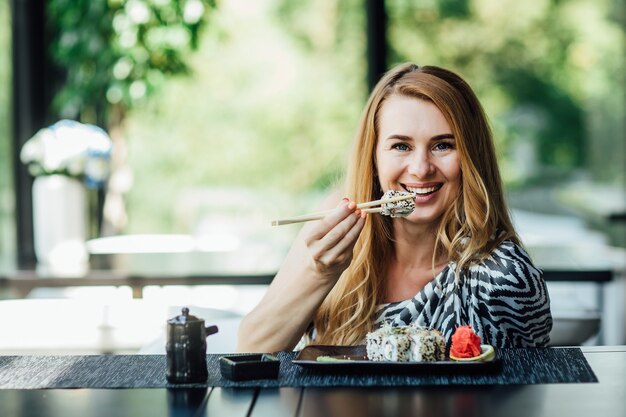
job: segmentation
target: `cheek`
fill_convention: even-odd
[[[458,184],[460,184],[462,175],[460,168],[457,164],[451,173],[453,180],[454,181]]]
[[[446,178],[450,182],[460,182],[461,176],[461,170],[460,163],[458,158],[452,158],[448,160],[440,167]]]

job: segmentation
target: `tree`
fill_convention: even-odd
[[[598,112],[591,103],[621,100],[620,86],[614,76],[623,73],[622,51],[619,40],[623,38],[623,27],[614,19],[616,2],[609,0],[585,0],[521,2],[513,0],[455,0],[418,2],[404,1],[386,2],[389,15],[391,63],[410,60],[422,65],[433,64],[451,68],[466,77],[475,89],[493,120],[500,147],[504,152],[504,177],[511,183],[565,177],[574,169],[589,168],[590,149],[598,148],[597,143],[616,143],[615,134],[600,134],[586,120]],[[609,115],[620,115],[613,104],[600,118],[604,125],[619,126]],[[525,163],[534,158],[538,169],[524,168]],[[617,167],[619,158],[612,157],[611,166]],[[617,178],[614,172],[607,177]]]
[[[105,222],[111,227],[110,234],[120,230],[126,220],[122,196],[132,181],[129,170],[125,166],[125,145],[123,137],[123,126],[127,113],[157,90],[168,76],[188,73],[189,69],[185,61],[187,52],[197,48],[200,30],[206,25],[210,11],[217,7],[214,0],[50,0],[47,9],[52,35],[51,55],[53,60],[63,71],[65,80],[53,103],[54,110],[60,118],[69,118],[99,125],[108,131],[114,143],[113,170],[104,205]]]

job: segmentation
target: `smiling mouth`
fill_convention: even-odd
[[[442,188],[443,184],[437,184],[439,185],[428,187],[417,188],[411,187],[404,187],[406,190],[417,195],[418,196],[426,196],[432,194]]]

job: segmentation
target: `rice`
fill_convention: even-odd
[[[410,362],[428,362],[445,360],[445,341],[441,333],[437,330],[424,328],[416,326],[403,326],[393,327],[389,324],[386,324],[377,330],[367,334],[366,339],[366,348],[368,360],[375,361]]]

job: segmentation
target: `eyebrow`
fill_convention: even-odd
[[[454,135],[450,133],[445,133],[447,134],[442,134],[436,135],[430,138],[430,140],[432,140],[455,139]],[[405,141],[410,141],[413,139],[409,136],[396,134],[394,134],[387,137],[386,140],[397,139]]]

